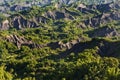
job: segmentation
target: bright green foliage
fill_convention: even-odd
[[[5,66],[1,66],[0,69],[0,80],[9,80],[13,79],[12,73],[11,75],[10,73],[5,71]]]
[[[75,8],[76,4],[70,6],[66,6],[60,9],[56,9],[54,6],[46,6],[45,8],[34,6],[29,10],[27,11],[23,11],[16,14],[18,16],[22,16],[23,19],[27,20],[31,20],[41,27],[33,28],[24,28],[20,30],[17,30],[13,28],[9,30],[1,31],[0,32],[0,80],[120,80],[120,44],[119,37],[115,36],[111,36],[111,37],[106,39],[106,37],[96,36],[96,38],[91,38],[90,36],[104,29],[105,28],[106,30],[114,28],[119,32],[119,25],[120,21],[116,21],[111,23],[101,24],[100,26],[96,26],[96,28],[88,26],[83,24],[83,21],[88,19],[99,14],[100,16],[101,12],[96,10],[95,13],[88,13],[84,14]],[[64,19],[52,19],[45,16],[46,15],[48,11],[55,12],[53,13],[63,11],[64,13],[64,9],[73,19],[74,20]],[[41,45],[46,45],[40,48],[36,47],[33,48],[29,46],[30,44],[26,45],[22,45],[18,48],[16,40],[15,41],[10,38],[10,36],[12,35],[16,35],[24,38],[21,42],[25,40],[26,41],[36,44]],[[70,43],[71,48],[69,49],[58,47],[54,48],[56,49],[51,48],[57,45],[55,45],[49,46],[50,43],[54,43],[54,42],[58,43],[62,42],[64,47],[66,43]],[[38,22],[34,19],[39,17],[43,17],[47,19],[46,24],[41,22],[41,23]],[[71,42],[78,39],[80,39],[80,43],[79,40],[74,46]],[[5,19],[1,14],[0,22]],[[19,39],[17,43],[20,43]],[[11,39],[9,41],[8,38],[9,38]],[[95,0],[91,1],[95,2]],[[15,14],[11,16],[15,16]]]
[[[86,49],[81,52],[76,53],[72,52],[65,56],[60,58],[61,53],[59,53],[59,50],[53,50],[48,47],[47,47],[40,49],[30,49],[30,48],[26,46],[22,46],[20,50],[16,49],[14,44],[8,43],[7,42],[8,47],[5,47],[4,46],[6,46],[5,44],[2,46],[2,42],[1,41],[1,50],[3,50],[1,54],[3,54],[6,56],[1,56],[1,65],[4,63],[4,64],[5,65],[0,67],[0,79],[5,80],[17,80],[21,79],[26,80],[56,80],[54,79],[61,80],[102,80],[119,80],[120,78],[119,58],[107,57],[101,57],[98,53],[99,48],[97,47],[93,47],[90,49]],[[98,40],[98,42],[94,43],[93,45],[96,45],[99,41],[99,39],[95,39]],[[3,47],[6,49],[2,49],[2,48]],[[10,50],[12,49],[13,51]]]

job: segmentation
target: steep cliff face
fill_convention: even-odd
[[[85,9],[91,10],[92,9],[100,11],[102,14],[97,15],[91,18],[90,18],[87,20],[85,22],[86,25],[90,25],[92,27],[96,27],[100,25],[101,24],[105,24],[111,21],[118,20],[116,21],[120,20],[120,10],[119,12],[120,7],[120,3],[119,2],[117,3],[111,3],[99,5],[94,6],[96,5],[92,5],[88,6],[89,7]]]
[[[8,40],[6,41],[11,42],[15,44],[18,48],[19,50],[21,47],[22,46],[27,46],[31,48],[31,49],[36,48],[42,48],[46,46],[47,45],[43,45],[37,44],[32,41],[28,40],[21,36],[13,35],[9,35],[11,36],[6,36],[5,40]]]
[[[14,28],[18,29],[27,28],[33,28],[40,27],[39,23],[40,24],[41,23],[46,24],[48,19],[42,16],[36,17],[30,18],[32,19],[27,19],[22,16],[18,15],[10,18],[11,20],[10,19],[10,23]]]
[[[96,29],[92,31],[88,31],[89,36],[92,37],[109,37],[107,38],[115,37],[119,37],[120,35],[117,31],[116,29],[108,27],[109,26],[106,26],[99,29]]]
[[[104,24],[111,21],[116,20],[120,20],[120,11],[118,9],[120,8],[120,5],[115,3],[110,3],[108,4],[87,6],[80,4],[80,5],[76,7],[78,9],[79,13],[72,11],[68,10],[67,8],[63,8],[63,9],[59,11],[60,10],[55,10],[51,11],[49,10],[43,13],[45,15],[41,16],[43,15],[37,17],[33,16],[33,19],[31,16],[31,19],[27,20],[29,19],[26,19],[19,15],[18,16],[14,16],[12,19],[11,23],[13,23],[12,26],[17,27],[15,28],[19,29],[23,27],[25,28],[26,27],[35,27],[39,26],[40,23],[47,24],[47,20],[49,22],[50,19],[54,20],[58,20],[63,19],[73,20],[78,19],[74,17],[76,16],[79,17],[81,12],[89,15],[88,13],[94,14],[96,15],[91,18],[88,18],[90,19],[84,21],[84,24],[89,25],[92,27],[96,27],[100,25],[100,24]],[[97,10],[101,12],[101,14],[99,14],[93,10],[96,10],[97,12]],[[104,9],[105,11],[102,10]],[[115,10],[116,8],[117,10]]]
[[[23,36],[11,35],[8,36],[6,36],[5,39],[7,41],[15,44],[18,48],[19,50],[21,47],[22,46],[27,46],[32,49],[36,48],[40,49],[46,47],[50,47],[51,49],[55,49],[59,48],[60,49],[64,49],[69,50],[70,49],[75,45],[79,43],[81,43],[79,42],[84,40],[85,39],[81,37],[81,38],[74,40],[72,40],[66,43],[61,42],[63,41],[52,42],[44,44],[38,44],[30,40],[25,39]]]
[[[2,21],[2,23],[0,25],[0,29],[3,30],[8,30],[10,28],[9,21],[7,20],[6,20]]]
[[[63,26],[75,26],[79,28],[82,28],[83,30],[89,28],[89,27],[94,29],[94,34],[89,34],[90,37],[104,37],[119,36],[119,34],[115,28],[109,28],[112,26],[108,26],[108,28],[100,28],[101,25],[104,25],[111,22],[115,21],[119,21],[120,19],[120,7],[119,3],[107,3],[109,4],[95,5],[89,5],[79,4],[75,5],[75,4],[71,6],[67,7],[68,6],[64,7],[57,8],[57,9],[52,6],[53,8],[52,10],[50,5],[50,9],[49,7],[44,7],[47,9],[43,10],[38,8],[31,8],[31,10],[25,11],[19,12],[21,13],[11,15],[8,19],[8,20],[2,22],[1,25],[1,30],[7,30],[12,27],[18,29],[31,28],[44,27],[46,25],[52,26],[53,27],[54,25],[59,27],[59,25],[63,27]],[[71,24],[67,25],[64,23],[67,22],[71,22]],[[63,21],[63,24],[59,22],[62,21]],[[95,31],[97,30],[98,32]],[[30,18],[29,16],[30,14]]]
[[[24,17],[19,15],[12,17],[11,16],[11,21],[10,22],[11,26],[12,26],[17,29],[28,28],[32,28],[41,27],[39,24],[43,23],[41,24],[47,24],[47,21],[48,23],[50,19],[55,20],[63,19],[67,19],[74,20],[74,17],[73,19],[72,15],[69,14],[64,11],[57,11],[51,12],[49,11],[45,13],[44,16],[35,17],[33,16],[34,17],[30,19],[22,18]],[[5,29],[9,29],[7,28],[2,28]],[[73,14],[74,16],[74,13]]]
[[[15,28],[20,29],[25,28],[29,27],[28,28],[32,27],[30,28],[35,27],[37,27],[37,24],[35,22],[31,21],[29,21],[20,16],[16,16],[16,18],[15,16],[12,22],[14,24],[12,24]]]
[[[73,52],[77,54],[78,52],[82,52],[86,49],[91,49],[96,47],[98,50],[98,52],[97,52],[100,56],[109,57],[115,57],[119,56],[118,52],[120,51],[117,49],[120,49],[120,45],[119,47],[120,43],[119,41],[117,42],[111,42],[106,40],[98,39],[92,39],[91,41],[85,42],[81,42],[76,44],[70,49],[64,52],[68,55],[65,56],[69,55],[69,53]]]
[[[111,21],[118,20],[120,20],[120,11],[117,12],[105,13],[104,13],[100,15],[96,16],[85,21],[86,26],[87,25],[90,25],[92,27],[96,27],[100,25],[101,24],[105,24]]]
[[[47,46],[53,49],[57,49],[57,48],[69,50],[70,49],[75,45],[79,43],[85,39],[81,37],[82,38],[79,38],[75,40],[68,41],[67,43],[64,43],[61,41],[48,43]]]

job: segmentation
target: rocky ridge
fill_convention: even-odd
[[[9,25],[10,24],[12,25],[8,27],[10,27],[13,26],[18,29],[26,27],[39,27],[38,23],[39,24],[40,23],[47,24],[47,21],[49,21],[49,19],[55,20],[64,19],[75,20],[74,16],[81,16],[78,13],[72,12],[66,9],[66,8],[60,11],[54,10],[56,11],[48,11],[44,13],[45,14],[38,17],[34,17],[30,19],[32,20],[28,20],[22,16],[18,14],[16,15],[12,15],[12,17],[9,17],[12,19],[9,21]],[[109,11],[108,12],[104,12],[103,10],[102,14],[99,14],[90,18],[89,19],[84,21],[85,26],[86,25],[90,25],[92,27],[96,27],[100,25],[100,24],[104,24],[111,21],[116,20],[120,20],[120,14],[119,10],[114,10],[116,9],[120,9],[120,5],[118,4],[110,3],[108,4],[98,5],[94,6],[94,9],[94,10],[98,10],[99,11],[103,9],[104,7],[102,6],[105,6],[106,10],[105,8],[105,11]],[[92,5],[90,6],[82,7],[83,6],[78,6],[77,9],[79,11],[86,14],[89,13],[95,13],[92,9],[93,7],[90,7],[94,5]],[[5,26],[0,28],[2,28],[5,29],[3,28],[8,29],[6,28],[5,27],[9,26],[8,25],[6,26],[2,25]],[[113,12],[109,12],[110,10],[113,10]]]
[[[81,24],[76,25],[81,28],[85,28],[85,27],[89,26],[96,29],[100,27],[99,26],[102,24],[105,24],[109,22],[115,21],[119,21],[120,19],[120,13],[119,8],[120,10],[120,4],[118,3],[107,3],[109,4],[95,5],[89,5],[87,6],[83,4],[79,4],[76,8],[75,6],[75,9],[80,12],[79,13],[68,10],[70,9],[64,8],[60,11],[58,10],[48,10],[48,11],[43,13],[42,15],[38,16],[34,16],[29,19],[25,18],[24,15],[18,14],[13,15],[9,17],[9,20],[5,20],[1,23],[0,28],[2,30],[7,30],[13,27],[14,28],[18,29],[31,28],[42,27],[45,24],[50,25],[47,23],[51,21],[50,20],[54,21],[57,20],[61,20],[59,19],[74,21],[78,18],[75,18],[80,16],[80,13],[84,14],[88,14],[90,13],[95,15],[95,16],[88,18],[80,22]],[[116,30],[112,28],[110,29],[103,28],[101,32],[105,34],[102,34],[103,36],[108,35],[113,36],[117,36],[119,35]],[[100,14],[98,14],[98,13],[94,11],[96,10],[100,12]],[[103,10],[102,12],[100,11]],[[27,11],[26,13],[28,13]],[[41,25],[42,23],[43,25]],[[97,34],[96,32],[95,34]],[[98,35],[100,35],[99,33]],[[23,12],[24,14],[24,11]]]
[[[112,37],[116,37],[120,36],[120,35],[115,28],[109,26],[105,26],[101,28],[100,27],[101,24],[107,24],[109,22],[115,21],[119,21],[120,19],[120,13],[119,8],[120,10],[120,4],[118,3],[107,3],[109,4],[97,5],[88,5],[80,4],[74,8],[80,13],[74,12],[76,11],[71,11],[67,8],[65,7],[61,9],[63,10],[56,10],[58,9],[53,10],[49,10],[38,16],[34,16],[29,19],[28,20],[25,16],[26,14],[16,14],[12,15],[7,19],[2,22],[0,26],[0,29],[3,30],[7,30],[11,28],[17,28],[15,29],[20,30],[26,28],[30,28],[43,27],[44,24],[50,25],[47,23],[51,21],[50,20],[54,21],[62,19],[63,20],[67,20],[74,21],[78,18],[75,17],[80,17],[81,14],[79,13],[86,14],[94,14],[94,16],[92,17],[87,18],[78,23],[77,27],[84,29],[85,28],[90,27],[94,29],[91,33],[91,31],[88,32],[89,37],[106,37],[110,38]],[[6,39],[9,42],[11,42],[17,45],[18,48],[20,49],[22,45],[25,45],[31,48],[36,48],[51,47],[53,49],[59,48],[64,49],[70,49],[75,45],[79,43],[80,43],[81,40],[83,40],[82,38],[65,43],[63,43],[60,41],[56,42],[46,43],[45,45],[37,44],[32,41],[30,41],[22,37],[15,35],[9,35],[11,36],[7,36]],[[99,11],[99,13],[95,11],[95,10]],[[58,25],[59,22],[55,24]],[[105,10],[105,11],[103,10],[104,8]],[[51,23],[54,24],[56,23]],[[22,12],[24,13],[24,11]],[[27,11],[26,13],[28,13]],[[41,25],[42,23],[43,25]]]
[[[39,44],[35,43],[32,41],[28,40],[21,36],[13,35],[8,35],[10,36],[6,36],[5,40],[7,40],[7,41],[15,44],[18,48],[19,50],[21,47],[22,46],[27,46],[32,49],[34,48],[38,48],[38,49],[46,47],[50,47],[52,49],[58,49],[56,48],[64,49],[68,49],[66,50],[70,49],[76,44],[83,40],[85,38],[81,38],[74,40],[69,41],[71,42],[64,43],[61,41],[56,42],[52,42],[44,44]]]

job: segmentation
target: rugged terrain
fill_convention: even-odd
[[[120,2],[118,1],[112,2],[112,1],[102,4],[98,2],[94,4],[89,3],[89,4],[82,2],[78,1],[72,2],[72,0],[64,0],[49,2],[50,0],[41,0],[40,3],[42,5],[35,5],[38,3],[34,1],[34,5],[30,6],[20,6],[24,3],[21,1],[16,6],[9,2],[9,9],[1,12],[0,19],[0,69],[1,73],[0,76],[0,80],[57,80],[114,80],[120,80]],[[7,0],[6,3],[8,4]],[[24,0],[22,1],[28,1]],[[16,10],[19,9],[19,11]],[[32,5],[32,0],[31,3]]]

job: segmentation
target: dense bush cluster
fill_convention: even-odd
[[[50,47],[46,47],[39,49],[35,48],[31,49],[31,48],[27,46],[22,46],[19,50],[16,45],[12,43],[5,40],[3,40],[6,35],[18,33],[15,35],[23,36],[23,35],[27,38],[25,39],[30,39],[34,41],[35,41],[36,38],[36,43],[43,44],[39,42],[41,42],[41,39],[43,39],[43,42],[47,43],[52,41],[52,39],[58,41],[59,41],[59,38],[54,38],[46,33],[47,34],[44,34],[44,30],[38,29],[27,29],[27,30],[23,32],[22,30],[17,31],[15,30],[6,31],[2,31],[0,32],[3,39],[1,39],[0,44],[0,67],[1,71],[0,78],[2,80],[45,80],[74,80],[119,80],[120,78],[120,71],[119,56],[115,57],[103,56],[105,57],[100,56],[99,51],[99,46],[96,45],[102,41],[104,42],[104,39],[96,39],[89,43],[89,41],[87,41],[83,43],[87,45],[92,47],[89,48],[89,47],[79,52],[70,52],[66,50],[62,50],[58,48],[56,49],[51,49]],[[114,44],[115,42],[114,43],[107,40],[106,43],[109,42],[109,44]],[[37,38],[39,36],[43,36],[43,38]],[[61,37],[60,40],[64,39],[63,37]],[[70,37],[65,37],[65,40],[66,39]],[[69,36],[70,36],[70,34],[66,34]],[[60,34],[55,33],[58,35]],[[39,33],[40,30],[41,33]],[[37,31],[37,34],[34,33],[36,33]]]

